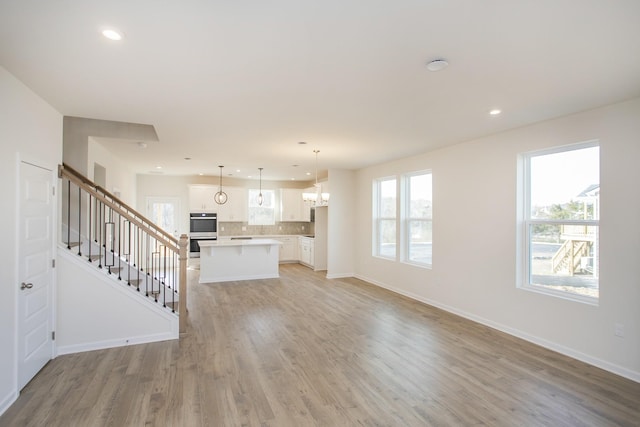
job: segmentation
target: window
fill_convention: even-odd
[[[426,266],[431,266],[432,262],[432,174],[429,172],[419,172],[403,176],[404,188],[404,208],[403,217],[405,222],[403,231],[405,247],[403,258],[405,262]]]
[[[524,158],[524,197],[522,239],[524,243],[524,287],[583,301],[592,301],[599,297],[599,197],[600,193],[599,176],[599,146],[593,143],[525,154]]]
[[[373,255],[387,258],[396,259],[396,178],[383,178],[374,181],[374,236]]]
[[[153,222],[155,224],[165,231],[177,237],[178,234],[177,217],[179,210],[179,199],[173,198],[147,197],[147,215]]]
[[[258,189],[250,189],[248,192],[248,212],[249,216],[248,223],[250,225],[275,225],[275,194],[274,190],[262,190],[263,200],[262,206],[258,204],[258,196],[260,192]]]

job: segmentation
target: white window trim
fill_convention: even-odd
[[[529,231],[532,224],[571,224],[593,226],[600,227],[600,220],[546,220],[530,219],[531,205],[530,159],[537,156],[553,154],[600,146],[598,139],[586,142],[566,145],[522,153],[519,157],[517,175],[517,186],[519,190],[517,196],[517,236],[516,240],[517,254],[516,270],[517,274],[517,288],[529,291],[596,306],[599,304],[599,298],[561,291],[530,283],[531,276]],[[598,287],[601,288],[601,283],[598,278]]]
[[[373,185],[372,194],[374,194],[372,218],[374,218],[372,242],[372,256],[380,259],[397,261],[399,254],[399,250],[398,239],[399,235],[397,231],[398,225],[398,193],[398,180],[397,176],[387,176],[385,177],[375,178],[373,181]],[[381,217],[381,182],[395,180],[396,186],[396,217]],[[396,239],[395,243],[396,247],[395,255],[393,257],[382,255],[380,250],[381,240],[381,230],[380,223],[385,220],[394,220],[396,224]]]
[[[400,259],[402,263],[422,268],[429,269],[433,269],[433,258],[430,264],[410,260],[409,256],[411,239],[409,234],[410,230],[409,221],[414,220],[430,222],[433,228],[433,217],[429,219],[423,218],[410,218],[410,211],[411,199],[409,182],[411,177],[430,174],[433,181],[433,173],[431,169],[427,170],[415,171],[409,173],[403,174],[400,181],[401,185],[401,210],[400,233],[402,244],[400,247]]]

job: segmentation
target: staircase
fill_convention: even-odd
[[[565,270],[571,277],[580,269],[582,258],[589,255],[591,246],[591,242],[587,241],[568,239],[564,243],[552,257],[552,270],[554,274]]]
[[[187,238],[185,234],[178,239],[158,227],[149,220],[112,194],[97,185],[67,165],[59,165],[59,177],[62,181],[63,195],[61,245],[71,252],[87,261],[87,265],[100,271],[114,280],[114,286],[126,285],[131,291],[144,295],[151,304],[159,305],[179,317],[179,332],[185,332],[186,320],[186,286]]]

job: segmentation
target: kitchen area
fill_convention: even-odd
[[[284,263],[299,263],[316,271],[327,270],[328,191],[323,196],[318,193],[318,201],[308,200],[309,193],[318,192],[316,187],[306,188],[277,188],[256,190],[238,186],[220,186],[204,184],[190,184],[188,188],[189,212],[189,265],[200,270],[200,283],[208,283],[278,277],[278,265]],[[220,191],[226,196],[224,203],[217,203]],[[259,195],[263,197],[262,204],[256,203]],[[323,190],[328,190],[326,182]]]

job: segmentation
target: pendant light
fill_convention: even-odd
[[[261,177],[263,168],[261,166],[259,169],[260,176],[259,187],[259,193],[257,198],[257,202],[259,206],[262,206],[263,202],[263,195],[261,189]]]
[[[214,200],[217,204],[221,205],[227,202],[228,198],[227,194],[226,193],[222,191],[222,170],[224,166],[219,165],[220,171],[219,191],[214,195]]]
[[[315,157],[315,182],[314,186],[315,190],[313,193],[309,193],[305,192],[302,196],[304,202],[309,202],[313,205],[327,205],[329,198],[329,193],[323,193],[321,184],[318,183],[318,156],[319,150],[313,150]]]

